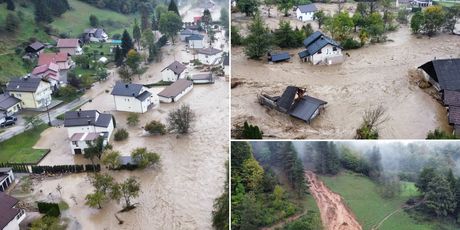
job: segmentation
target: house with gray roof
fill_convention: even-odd
[[[45,81],[40,78],[23,77],[25,78],[15,78],[8,82],[6,90],[9,94],[9,95],[21,100],[21,107],[24,108],[37,109],[42,108],[50,104],[52,100],[51,96],[52,92],[52,88],[50,83]]]
[[[100,135],[104,140],[104,145],[108,143],[111,137],[111,135],[116,125],[115,119],[112,114],[105,113],[101,113],[96,110],[79,110],[77,111],[69,111],[64,114],[64,127],[67,128],[68,136],[72,150],[72,154],[83,154],[85,149],[88,145],[88,142],[96,141]]]
[[[163,69],[162,71],[161,69],[162,80],[166,82],[174,82],[182,77],[183,78],[185,74],[184,72],[187,68],[185,65],[177,61],[174,61]]]
[[[199,49],[204,48],[204,36],[200,34],[196,34],[186,37],[186,42],[188,43],[188,47],[191,49]]]
[[[21,106],[21,100],[18,99],[6,93],[2,94],[0,94],[0,114],[8,115],[9,116],[18,113],[22,107]]]
[[[104,30],[103,28],[89,28],[84,30],[83,39],[86,42],[103,42],[107,41],[108,37],[108,35]]]
[[[158,94],[160,101],[160,102],[167,103],[171,103],[176,102],[185,95],[193,89],[193,82],[189,80],[181,79],[180,79],[168,86]]]
[[[180,40],[185,42],[187,37],[197,34],[199,34],[199,32],[198,31],[187,28],[185,29],[180,32],[179,33]]]
[[[321,113],[327,103],[324,101],[305,94],[305,90],[298,87],[292,86],[288,86],[285,90],[281,96],[272,96],[264,94],[261,94],[258,98],[260,104],[269,108],[274,109],[291,116],[309,123]]]
[[[149,92],[147,88],[140,84],[131,84],[118,81],[114,87],[111,93],[114,98],[115,108],[117,111],[121,111],[139,113],[145,113],[151,108],[159,105],[159,100],[158,96],[153,94]]]
[[[323,64],[328,65],[342,63],[344,59],[342,52],[342,47],[335,41],[331,38],[325,35],[318,30],[304,40],[303,43],[306,49],[298,54],[302,61],[306,62],[310,62],[314,65]]]
[[[196,51],[198,54],[198,60],[202,63],[208,65],[213,65],[220,64],[221,61],[223,61],[222,58],[222,50],[216,49],[212,47],[207,47],[209,48],[197,49]]]
[[[305,22],[306,21],[312,21],[314,18],[314,14],[317,10],[315,4],[308,4],[304,5],[299,5],[296,10],[296,18],[301,21]]]
[[[24,210],[19,208],[18,206],[19,200],[3,192],[0,192],[0,229],[5,230],[18,230],[20,229],[19,224],[25,219],[26,215],[26,214]]]

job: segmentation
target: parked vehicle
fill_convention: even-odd
[[[0,127],[6,127],[15,125],[17,123],[13,120],[6,120],[6,121],[0,124]]]
[[[17,118],[13,116],[6,116],[5,119],[6,121],[11,120],[13,121],[17,121]]]

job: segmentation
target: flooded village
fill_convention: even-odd
[[[220,15],[228,12],[228,3],[224,1],[145,1],[144,5],[133,6],[132,12],[117,12],[108,6],[101,10],[83,1],[69,0],[71,8],[55,21],[71,16],[80,8],[88,8],[93,12],[103,12],[98,16],[100,21],[94,25],[92,19],[84,18],[84,26],[90,28],[73,34],[83,33],[85,40],[77,36],[62,38],[51,36],[56,43],[36,40],[26,48],[26,55],[39,62],[31,73],[9,77],[2,88],[0,104],[0,122],[4,124],[0,130],[0,153],[1,211],[9,214],[0,217],[1,228],[14,229],[213,229],[213,214],[216,210],[216,199],[226,192],[229,130],[229,42],[228,15]],[[108,14],[125,14],[131,17],[129,26],[114,29],[104,17]],[[94,76],[96,80],[87,87],[66,91],[76,78],[83,86],[85,75],[96,65]],[[60,215],[56,218],[48,218],[50,211],[44,210],[58,203]],[[96,174],[107,179],[103,196]],[[16,11],[26,12],[33,7],[16,4]],[[123,51],[128,39],[131,43],[131,49]],[[0,5],[6,13],[10,3]],[[59,60],[70,65],[62,67]],[[77,94],[68,100],[69,94]],[[119,57],[124,51],[126,58]],[[25,98],[30,93],[33,99]],[[105,47],[111,47],[108,54]]]
[[[304,44],[311,37],[302,37],[303,44],[297,48],[282,48],[273,44],[266,50],[274,57],[285,54],[286,58],[274,61],[265,53],[257,60],[248,58],[246,44],[232,46],[232,99],[231,104],[232,136],[246,122],[259,128],[265,138],[296,139],[354,139],[366,113],[380,107],[385,112],[384,121],[378,128],[378,139],[426,139],[429,132],[436,130],[451,134],[455,126],[449,117],[453,115],[443,101],[442,90],[427,86],[428,76],[420,67],[430,61],[440,59],[458,59],[460,55],[460,37],[450,32],[443,30],[429,36],[412,32],[410,20],[414,15],[410,9],[419,8],[414,1],[403,2],[396,6],[394,1],[389,1],[389,8],[379,6],[376,11],[380,14],[390,11],[394,16],[385,28],[383,36],[385,41],[371,41],[371,37],[365,34],[363,44],[359,44],[365,26],[355,26],[347,29],[360,48],[354,49],[344,49],[344,43],[337,40],[339,32],[331,36],[330,29],[324,22],[320,30],[317,18],[312,15],[320,11],[328,17],[338,14],[339,9],[350,16],[339,16],[355,20],[358,3],[314,3],[313,10],[308,17],[308,12],[300,14],[301,6],[287,9],[288,17],[274,5],[269,6],[262,4],[257,8],[264,25],[277,40],[277,33],[282,34],[279,22],[289,22],[293,31],[306,30],[322,32],[321,38],[311,44]],[[279,96],[282,100],[288,86],[298,87],[304,90],[303,94],[328,103],[316,113],[307,111],[320,107],[305,106],[306,113],[301,116],[314,115],[314,120],[302,119],[292,114],[295,106],[300,110],[299,103],[292,105],[290,115],[260,104],[261,95]],[[254,20],[238,9],[232,15],[232,27],[237,29],[242,40],[251,34],[250,27]],[[399,22],[396,18],[400,11],[406,12],[407,23]],[[343,60],[336,62],[332,57],[338,52]],[[326,59],[322,62],[312,58],[322,54]],[[450,67],[454,72],[456,68],[455,64]],[[306,54],[310,50],[317,54]],[[421,12],[426,9],[423,5]],[[324,43],[327,38],[331,41]]]

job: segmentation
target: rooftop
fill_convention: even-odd
[[[215,55],[222,52],[222,50],[216,49],[212,47],[208,47],[208,48],[197,49],[197,53],[201,54],[210,55]]]
[[[276,62],[285,61],[290,59],[290,56],[288,52],[283,52],[279,53],[271,54],[271,60],[272,62]]]
[[[123,81],[117,81],[111,93],[112,95],[117,96],[136,97],[141,93],[143,86],[144,85],[138,84],[134,84],[130,83],[130,84],[122,82]]]
[[[11,196],[10,196],[3,192],[0,192],[0,229],[4,229],[16,216],[20,211],[19,209],[14,208],[14,206],[18,203],[17,199]]]
[[[79,47],[79,40],[77,39],[59,39],[57,43],[57,47],[60,48],[75,48]]]
[[[300,12],[304,13],[313,12],[317,11],[317,9],[315,5],[313,4],[309,4],[305,5],[302,5],[298,6],[298,8],[300,11]]]
[[[306,48],[306,50],[299,53],[299,55],[301,58],[312,55],[316,53],[322,49],[324,47],[329,44],[335,47],[337,47],[341,48],[341,47],[337,42],[325,35],[318,31],[317,31],[305,39],[303,43]]]
[[[160,96],[168,98],[173,98],[177,96],[189,87],[193,85],[193,82],[188,80],[182,79],[180,79],[178,80],[169,86],[168,86],[162,91],[157,95]]]
[[[39,78],[33,78],[27,77],[25,78],[16,78],[7,83],[7,89],[8,91],[27,92],[35,92],[38,88],[42,80]]]
[[[96,110],[84,110],[80,111],[69,111],[65,113],[64,120],[64,127],[89,126],[88,125],[92,126],[103,127],[108,127],[113,119],[113,117],[111,114],[107,114],[101,113]]]
[[[60,52],[58,53],[44,53],[40,54],[38,61],[38,66],[51,63],[64,62],[65,62],[69,59],[69,55],[66,53]]]
[[[455,59],[438,59],[430,61],[420,66],[419,68],[423,69],[432,79],[439,83],[441,90],[450,90],[454,91],[456,90],[460,90],[460,58]]]
[[[0,94],[0,111],[5,110],[6,110],[12,107],[18,103],[22,101],[14,97],[9,95],[10,94],[3,93],[5,94]],[[1,167],[0,169],[0,174],[1,172]]]
[[[181,74],[186,68],[186,66],[181,63],[177,61],[175,61],[173,62],[162,70],[162,71],[166,69],[168,69],[172,71],[177,75]]]

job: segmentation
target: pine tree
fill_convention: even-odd
[[[35,13],[35,19],[36,23],[42,23],[40,22],[48,23],[52,22],[51,10],[50,9],[47,5],[43,4],[42,6],[39,1],[35,1],[35,10],[34,15]]]
[[[141,30],[144,31],[152,28],[151,27],[150,17],[153,11],[153,7],[152,7],[151,3],[147,2],[143,3],[140,4],[139,9],[141,16]]]
[[[425,204],[427,208],[433,212],[438,216],[446,216],[450,214],[454,211],[456,207],[456,203],[454,194],[450,187],[449,183],[445,177],[441,175],[438,175],[430,179],[432,180],[428,184],[427,191],[425,195],[425,200],[426,198]]]
[[[115,55],[114,59],[117,67],[122,65],[123,63],[123,56],[121,48],[117,45],[115,48],[114,55],[115,53]]]
[[[132,39],[130,35],[127,31],[126,29],[125,29],[122,36],[122,42],[121,46],[122,54],[123,57],[127,57],[126,56],[129,51],[130,50],[134,48]]]
[[[173,0],[171,0],[169,5],[168,7],[168,11],[172,11],[176,13],[176,14],[180,16],[180,15],[176,2]]]
[[[429,167],[425,167],[420,173],[417,181],[415,185],[421,193],[426,193],[428,189],[428,185],[432,178],[436,176],[437,174],[434,169],[435,168]]]
[[[14,0],[6,0],[7,6],[7,10],[14,11],[15,9],[15,5],[13,1]]]
[[[138,46],[139,46],[141,37],[141,32],[137,19],[134,20],[133,31],[133,37]]]
[[[269,30],[264,23],[262,17],[257,13],[253,20],[253,21],[249,27],[250,34],[246,37],[246,46],[244,51],[247,56],[252,59],[259,59],[263,56],[267,54],[272,43],[271,40],[271,35]]]

